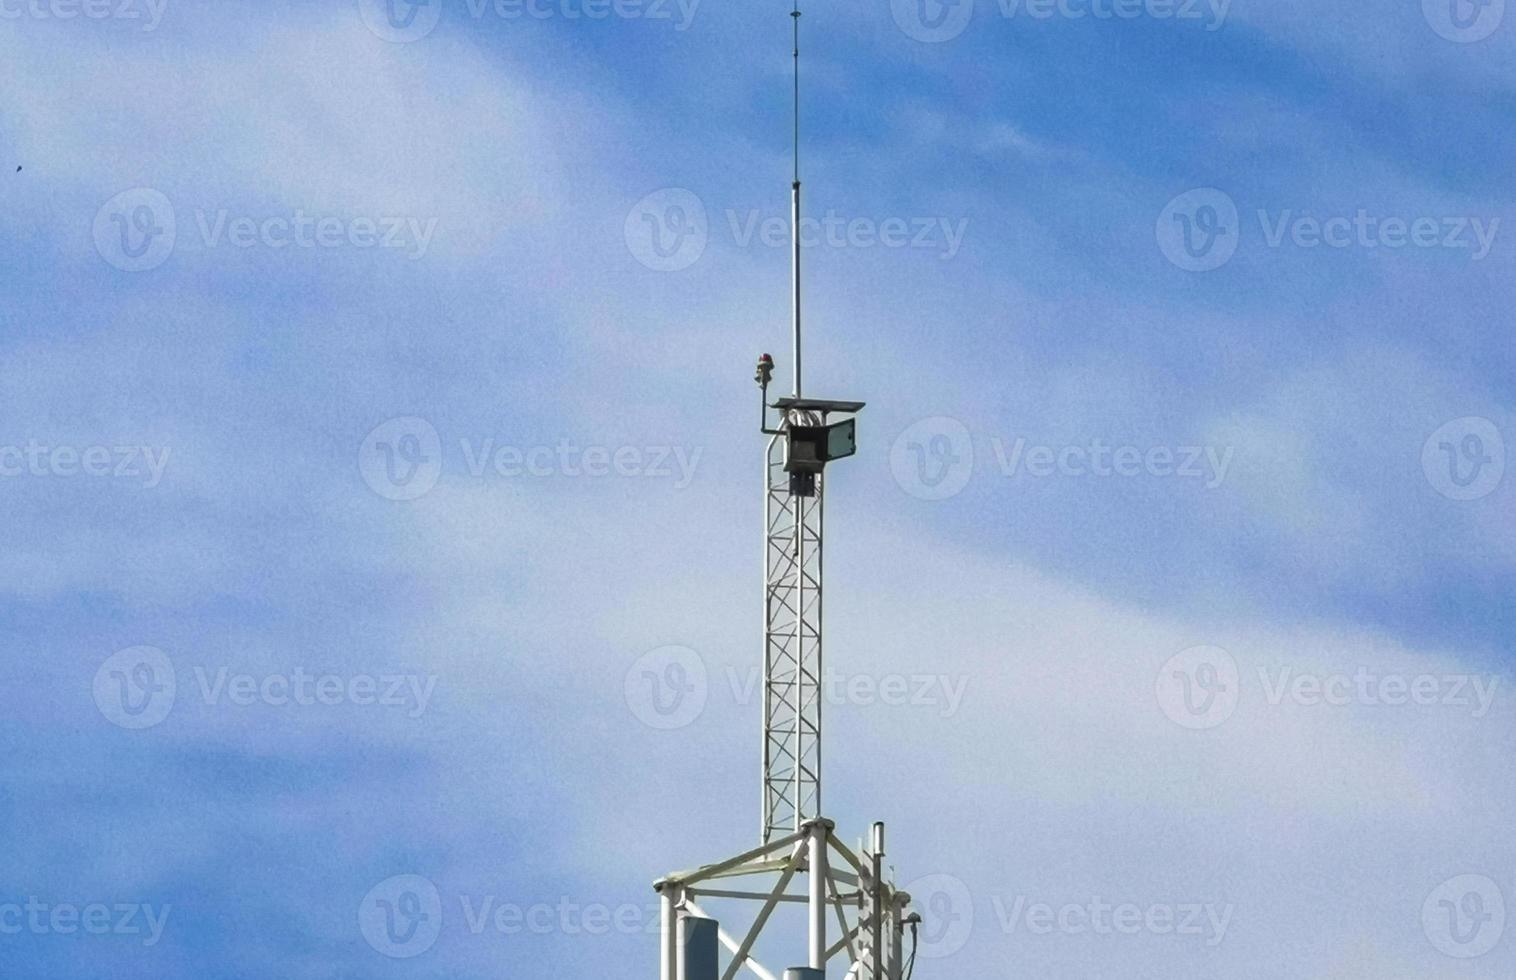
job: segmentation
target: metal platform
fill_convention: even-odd
[[[785,412],[792,410],[803,412],[818,412],[822,414],[839,413],[857,414],[866,406],[865,402],[804,398],[787,395],[776,400],[771,407]]]

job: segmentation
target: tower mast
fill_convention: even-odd
[[[876,823],[869,847],[860,858],[837,837],[834,823],[822,816],[822,601],[823,507],[826,464],[856,453],[856,418],[864,403],[805,398],[802,385],[802,346],[799,4],[796,0],[792,16],[794,71],[794,168],[791,184],[793,393],[769,404],[768,391],[775,365],[768,353],[759,358],[756,379],[761,388],[761,429],[767,438],[764,470],[764,700],[760,845],[741,856],[658,880],[662,912],[661,980],[733,980],[743,969],[763,980],[779,979],[754,959],[754,946],[780,902],[802,903],[807,909],[804,965],[784,971],[784,980],[828,980],[828,962],[841,957],[849,964],[845,980],[907,980],[901,941],[907,927],[914,933],[920,918],[909,913],[910,896],[884,879],[884,825]],[[742,941],[728,934],[701,904],[710,899],[763,903]],[[777,882],[758,891],[735,890],[732,880],[776,877]],[[806,877],[806,891],[795,895],[788,890],[795,876]],[[829,943],[828,920],[834,914],[841,934]]]

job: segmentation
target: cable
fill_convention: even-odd
[[[912,922],[912,945],[911,954],[906,966],[905,980],[909,980],[913,977],[919,944],[919,939],[918,935],[919,927],[918,923]]]

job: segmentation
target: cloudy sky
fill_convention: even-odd
[[[788,372],[789,15],[785,4],[694,0],[324,0],[251,4],[148,0],[0,0],[0,749],[0,975],[31,978],[473,978],[654,976],[653,878],[749,848],[758,836],[761,454],[750,365],[765,350]],[[865,400],[858,453],[829,479],[827,809],[848,839],[888,820],[895,873],[927,914],[918,978],[1484,978],[1516,970],[1512,755],[1516,748],[1516,475],[1505,472],[1516,423],[1512,193],[1516,34],[1502,0],[961,0],[810,4],[804,15],[809,395]],[[795,965],[801,946],[764,946],[770,968]]]

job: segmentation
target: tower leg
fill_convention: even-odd
[[[901,903],[892,896],[889,913],[890,913],[889,940],[890,944],[889,973],[890,980],[903,980],[904,974],[903,947],[903,936],[904,924]]]
[[[678,947],[679,937],[677,904],[681,896],[679,887],[672,884],[666,884],[660,893],[661,924],[660,961],[660,980],[681,980],[677,975],[678,963]]]
[[[816,821],[810,827],[809,855],[809,968],[825,972],[827,945],[826,916],[827,883],[829,876],[827,845],[830,831],[825,821]]]

